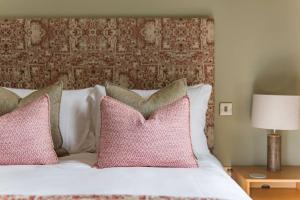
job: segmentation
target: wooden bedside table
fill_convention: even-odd
[[[267,171],[266,167],[250,166],[236,166],[232,168],[232,177],[246,192],[249,195],[255,200],[300,200],[300,166],[288,166],[282,167],[281,171],[273,172]],[[266,178],[262,179],[254,179],[249,177],[249,173],[261,173],[266,174]]]

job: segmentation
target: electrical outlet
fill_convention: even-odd
[[[228,116],[232,115],[232,103],[230,102],[223,102],[221,103],[220,104],[220,116]]]

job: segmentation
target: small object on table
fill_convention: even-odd
[[[266,174],[260,173],[250,173],[249,176],[250,178],[259,179],[265,179],[266,178]]]

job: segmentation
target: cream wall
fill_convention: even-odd
[[[285,94],[300,94],[300,0],[190,0],[25,0],[0,0],[0,17],[29,16],[104,16],[127,15],[150,16],[158,15],[173,16],[196,16],[209,15],[215,18],[216,60],[216,100],[217,106],[221,101],[233,102],[234,116],[224,117],[219,117],[216,109],[216,123],[215,134],[216,146],[215,150],[217,156],[225,165],[238,164],[244,165],[249,164],[265,164],[266,150],[266,131],[252,128],[250,124],[250,113],[251,97],[254,92]],[[283,134],[283,164],[300,164],[300,130]]]

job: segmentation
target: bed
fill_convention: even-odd
[[[226,173],[217,159],[212,155],[203,155],[203,159],[199,161],[199,168],[194,169],[156,168],[111,168],[99,170],[91,167],[96,161],[96,155],[93,153],[80,153],[61,158],[59,165],[47,166],[0,166],[0,195],[10,194],[35,195],[39,196],[58,195],[112,195],[135,195],[159,196],[182,197],[199,197],[217,199],[228,199],[245,200],[250,199]]]
[[[70,92],[84,88],[93,87],[97,84],[103,84],[108,80],[126,87],[145,90],[163,87],[176,79],[185,77],[189,85],[204,83],[210,84],[214,89],[214,52],[213,19],[208,17],[178,18],[163,17],[138,18],[122,17],[101,17],[99,18],[38,18],[0,19],[0,86],[12,88],[33,89],[42,88],[63,75],[64,87]],[[214,90],[208,104],[208,108],[206,116],[205,135],[203,139],[209,150],[198,159],[199,168],[190,169],[186,168],[128,167],[97,169],[93,167],[96,161],[96,153],[77,152],[59,159],[59,164],[40,166],[33,165],[21,166],[0,166],[0,199],[150,199],[228,199],[245,200],[250,199],[247,195],[226,173],[220,163],[213,155],[214,99]],[[79,109],[73,113],[81,114]],[[94,140],[93,134],[88,140]],[[65,119],[59,121],[64,124]]]

